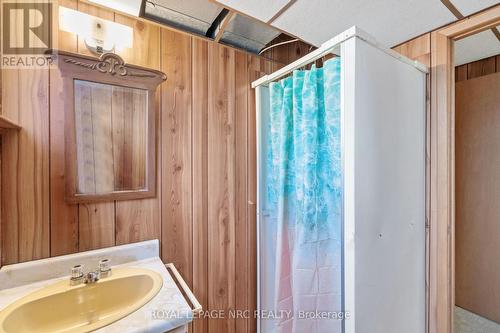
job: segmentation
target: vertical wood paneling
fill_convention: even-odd
[[[455,67],[455,83],[459,82],[480,77],[482,76],[500,72],[500,55],[498,56],[494,56],[458,66]]]
[[[0,199],[0,268],[2,265],[2,240],[2,219],[1,215],[2,207],[2,203]],[[0,171],[1,169],[2,161],[2,157],[1,153],[2,141],[0,136]],[[2,72],[0,68],[0,70],[0,97],[1,95],[1,82]],[[1,173],[0,176],[0,196],[2,192],[1,187],[2,189]],[[0,114],[1,112],[1,100],[0,102]]]
[[[20,95],[19,104],[19,122],[23,124],[23,128],[19,135],[19,144],[17,154],[17,170],[12,173],[7,173],[12,176],[17,173],[16,178],[19,229],[23,231],[19,235],[19,262],[47,257],[49,252],[49,143],[48,71],[43,69],[37,70],[20,70],[19,77],[19,91],[27,91],[32,88],[36,93],[31,96]],[[14,158],[14,156],[4,157],[7,159]],[[12,188],[6,188],[7,191]]]
[[[79,204],[79,251],[84,251],[106,247],[113,246],[115,245],[115,226],[114,215],[115,217],[114,206],[111,202],[104,204]]]
[[[455,67],[455,82],[459,82],[462,81],[467,80],[467,64],[466,64],[459,66]]]
[[[192,44],[192,131],[193,190],[193,291],[203,308],[207,310],[208,304],[208,214],[208,132],[207,128],[208,112],[208,42],[193,37]],[[194,322],[193,328],[195,333],[208,333],[208,319],[199,319]]]
[[[191,100],[192,96],[191,67],[191,36],[161,29],[161,68],[169,78],[162,88],[162,118],[161,122],[162,134],[161,146],[162,152],[162,182],[161,186],[163,198],[162,203],[162,257],[165,262],[174,262],[186,281],[190,286],[192,281],[192,181],[191,142],[192,138],[191,127]]]
[[[266,59],[271,60],[266,63],[273,66],[273,71],[274,71],[304,56],[316,48],[304,42],[299,40],[299,41],[289,43],[276,46],[263,53],[262,54],[262,60]],[[273,45],[291,40],[291,37],[281,34],[272,41],[269,45]],[[258,56],[254,58],[259,59]]]
[[[156,135],[157,153],[157,194],[155,198],[139,200],[119,201],[116,202],[116,245],[123,244],[151,239],[161,239],[161,185],[161,144],[160,98],[159,87],[156,98],[158,107],[155,114],[157,127]],[[115,18],[115,22],[133,27],[133,47],[119,52],[125,62],[154,69],[160,69],[160,28],[116,13]]]
[[[17,262],[19,261],[18,246],[19,222],[19,211],[17,203],[18,197],[17,177],[19,138],[18,134],[10,132],[2,135],[2,160],[1,191],[2,225],[1,229],[2,233],[2,257],[1,261],[2,265]],[[2,69],[2,79],[10,84],[2,84],[2,114],[12,120],[19,124],[19,104],[18,104],[20,92],[19,77],[19,70],[11,69]]]
[[[48,71],[43,69],[29,70],[11,70],[3,70],[3,77],[9,84],[3,86],[2,100],[3,104],[2,114],[19,123],[23,124],[23,129],[17,133],[11,133],[4,136],[2,142],[2,222],[3,264],[42,258],[49,256],[49,151],[48,147],[49,131],[49,114]],[[33,91],[30,97],[22,92]]]
[[[241,52],[235,52],[235,122],[234,126],[235,146],[235,210],[235,258],[247,258],[249,247],[247,235],[248,228],[247,213],[247,112],[247,103],[249,80],[247,55]],[[248,309],[249,298],[248,291],[249,282],[252,277],[248,275],[248,264],[247,260],[235,260],[235,308],[238,310],[244,310]],[[247,320],[238,318],[236,321],[236,327],[235,332],[247,332]]]
[[[21,123],[21,136],[2,136],[2,263],[11,263],[46,256],[53,256],[161,237],[163,261],[175,263],[205,309],[221,310],[248,309],[253,314],[256,304],[255,205],[255,114],[254,97],[250,82],[282,66],[208,41],[171,31],[76,0],[63,0],[61,5],[131,26],[134,30],[134,48],[118,51],[126,62],[163,70],[169,78],[158,93],[157,134],[158,185],[156,198],[91,204],[69,205],[64,202],[64,113],[62,83],[58,70],[54,67],[49,73],[27,72],[20,77],[21,71],[2,71],[2,79],[10,83],[2,85],[2,107],[4,114]],[[196,320],[193,332],[255,332],[255,319],[243,320]],[[80,39],[70,33],[60,32],[58,48],[66,51],[90,54]],[[28,90],[33,83],[32,99],[18,93]],[[50,240],[48,234],[50,217]],[[50,153],[50,173],[48,166]]]
[[[209,62],[208,133],[208,188],[209,192],[208,203],[208,251],[209,255],[208,278],[209,308],[224,310],[228,312],[235,308],[235,200],[234,196],[235,182],[235,90],[235,54],[234,50],[215,44],[209,44]],[[225,332],[235,332],[234,320],[229,319],[209,320],[209,331],[224,333]]]
[[[160,239],[160,220],[159,201],[152,199],[142,199],[144,200],[124,201],[116,201],[116,245],[131,243],[152,239]]]
[[[413,60],[418,61],[427,66],[430,66],[431,45],[430,42],[430,33],[427,33],[395,47],[394,50],[403,55]]]
[[[3,137],[2,144],[3,149],[2,156],[2,236],[3,243],[2,264],[43,258],[49,255],[49,150],[48,146],[49,132],[49,110],[48,71],[44,69],[22,70],[10,69],[3,71],[2,79],[9,83],[3,85],[2,99],[3,107],[1,113],[23,125],[23,129],[16,133],[7,134]],[[27,91],[32,91],[31,95],[23,94]]]
[[[128,48],[117,52],[124,60],[127,63],[159,70],[160,68],[160,27],[150,24],[119,14],[115,14],[115,22],[132,27],[133,31],[133,44],[132,48]]]
[[[467,79],[471,79],[485,75],[495,73],[496,69],[496,61],[495,57],[490,57],[485,59],[477,61],[467,64]]]
[[[500,179],[498,171],[500,167],[500,112],[500,72],[456,84],[456,178],[456,292],[456,305],[496,322],[500,321],[500,266],[491,263],[499,262],[500,244],[498,240],[500,233],[500,208],[497,204],[500,199]]]
[[[65,148],[64,125],[64,112],[63,85],[61,76],[58,68],[54,66],[51,69],[49,74],[50,92],[50,202],[50,255],[54,256],[78,252],[78,205],[68,205],[64,200],[65,186]],[[77,52],[77,36],[67,32],[59,31],[58,38],[58,49],[71,52]],[[74,9],[78,8],[76,1],[70,0],[60,0],[59,5]],[[58,21],[56,17],[54,21],[53,29],[58,29]]]

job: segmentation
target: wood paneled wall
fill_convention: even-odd
[[[169,78],[157,92],[157,197],[149,199],[74,205],[68,205],[64,200],[64,114],[61,77],[57,69],[45,70],[2,70],[2,114],[19,123],[23,129],[17,134],[5,134],[2,138],[1,165],[1,261],[2,265],[151,239],[160,239],[162,260],[175,263],[205,309],[228,309],[254,310],[256,306],[255,202],[256,198],[255,114],[254,93],[249,84],[261,76],[279,68],[281,64],[152,23],[132,18],[75,0],[59,0],[60,5],[133,27],[134,47],[119,53],[126,62],[164,71]],[[255,320],[200,320],[194,322],[194,332],[255,332]],[[60,31],[57,49],[89,55],[83,42],[74,35]]]
[[[279,63],[288,64],[302,57],[312,51],[316,48],[304,42],[300,41],[297,41],[273,47],[266,51],[262,53],[262,56],[267,59],[270,59]],[[274,45],[280,43],[289,41],[295,38],[291,37],[284,34],[281,34],[267,45]]]
[[[160,239],[162,259],[177,266],[205,309],[256,309],[256,262],[255,239],[256,166],[254,90],[250,88],[250,82],[308,53],[311,49],[303,43],[295,43],[266,52],[267,60],[193,36],[119,14],[75,0],[58,0],[61,5],[134,27],[134,47],[119,53],[127,62],[167,72],[168,80],[158,90],[157,180],[158,196],[151,199],[75,205],[67,205],[64,200],[64,112],[61,93],[62,85],[58,70],[2,70],[2,114],[18,122],[23,127],[19,134],[4,134],[2,138],[1,165],[1,265],[150,239]],[[255,332],[255,320],[199,320],[194,322],[194,332]],[[431,67],[431,32],[394,48],[399,52]],[[57,48],[68,51],[89,54],[82,40],[71,34],[60,31]]]
[[[500,72],[500,55],[493,56],[473,62],[459,66],[455,67],[455,82],[460,82],[466,80],[475,78],[494,73]]]
[[[416,60],[429,67],[431,66],[431,33],[427,33],[409,41],[392,48],[397,52],[413,60]]]
[[[455,95],[456,133],[455,131],[456,149],[455,159],[456,163],[455,183],[456,187],[456,255],[455,260],[456,276],[456,304],[459,306],[496,322],[500,322],[500,269],[499,262],[500,244],[498,240],[500,233],[500,208],[498,204],[500,197],[500,179],[499,175],[500,163],[500,72],[473,78],[456,83]]]

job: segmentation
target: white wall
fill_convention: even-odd
[[[395,58],[358,38],[351,38],[342,44],[342,63],[344,168],[344,282],[345,310],[351,312],[354,317],[345,323],[345,332],[396,333],[425,333],[425,74],[414,67]]]

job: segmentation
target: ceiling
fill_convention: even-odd
[[[368,32],[382,44],[391,47],[456,20],[456,16],[439,0],[314,0],[214,0],[219,4],[257,19],[314,45],[319,46],[324,42],[352,26],[355,25]],[[498,3],[498,0],[451,0],[451,2],[463,16],[467,16]]]
[[[491,30],[487,30],[477,34],[473,35],[455,42],[455,65],[457,66],[500,54],[500,42]],[[499,25],[496,29],[500,29]]]
[[[347,29],[355,25],[371,34],[378,42],[387,47],[392,47],[461,18],[497,4],[499,0],[123,0],[123,6],[132,3],[144,3],[144,17],[227,44],[252,52],[257,53],[270,44],[274,44],[275,38],[283,32],[298,38],[311,45],[318,46]],[[494,33],[489,30],[456,43],[456,63],[462,64],[500,53],[500,32]],[[110,0],[90,0],[109,6]]]

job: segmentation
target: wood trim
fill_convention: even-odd
[[[135,83],[140,84],[140,88],[154,88],[162,82],[167,80],[166,74],[160,71],[130,64],[126,64],[122,58],[118,54],[110,53],[103,53],[99,58],[63,51],[52,51],[51,56],[56,58],[63,77],[70,76],[74,77],[79,74],[83,74],[84,76],[102,80],[111,80],[110,84],[128,84],[132,79]],[[122,81],[125,77],[127,81]],[[103,76],[96,76],[102,74]]]
[[[20,130],[21,128],[20,126],[11,120],[1,115],[0,116],[0,130]]]
[[[225,30],[226,29],[228,25],[235,16],[235,12],[231,11],[229,11],[222,21],[219,26],[219,28],[214,39],[214,41],[218,43],[221,39]]]
[[[192,105],[192,173],[193,247],[192,251],[193,261],[193,277],[192,290],[204,309],[208,309],[208,224],[208,199],[209,194],[208,187],[208,92],[209,83],[208,78],[208,42],[200,39],[192,39],[192,92],[193,96]],[[202,333],[208,332],[208,319],[200,317],[193,322],[193,332]]]
[[[452,174],[453,162],[450,155],[452,136],[450,104],[451,100],[451,90],[441,88],[451,85],[451,66],[445,65],[451,62],[451,48],[446,45],[452,43],[446,38],[435,31],[431,36],[431,98],[430,131],[430,230],[429,268],[430,272],[429,289],[429,321],[431,333],[451,332],[453,300],[452,278],[451,271],[452,257],[451,210],[453,210],[452,192],[453,180]]]
[[[437,32],[454,40],[455,41],[478,33],[485,30],[495,27],[500,24],[500,5],[496,5],[498,6],[493,7],[488,10],[479,13],[466,18],[455,23],[447,26],[437,31]]]
[[[457,40],[490,28],[500,22],[500,4],[490,9],[467,18],[431,33],[431,106],[429,135],[430,141],[430,187],[429,210],[430,214],[429,245],[429,303],[428,307],[429,327],[429,333],[453,333],[454,287],[454,272],[455,200],[454,132],[455,128],[454,93],[454,75],[453,42]]]

